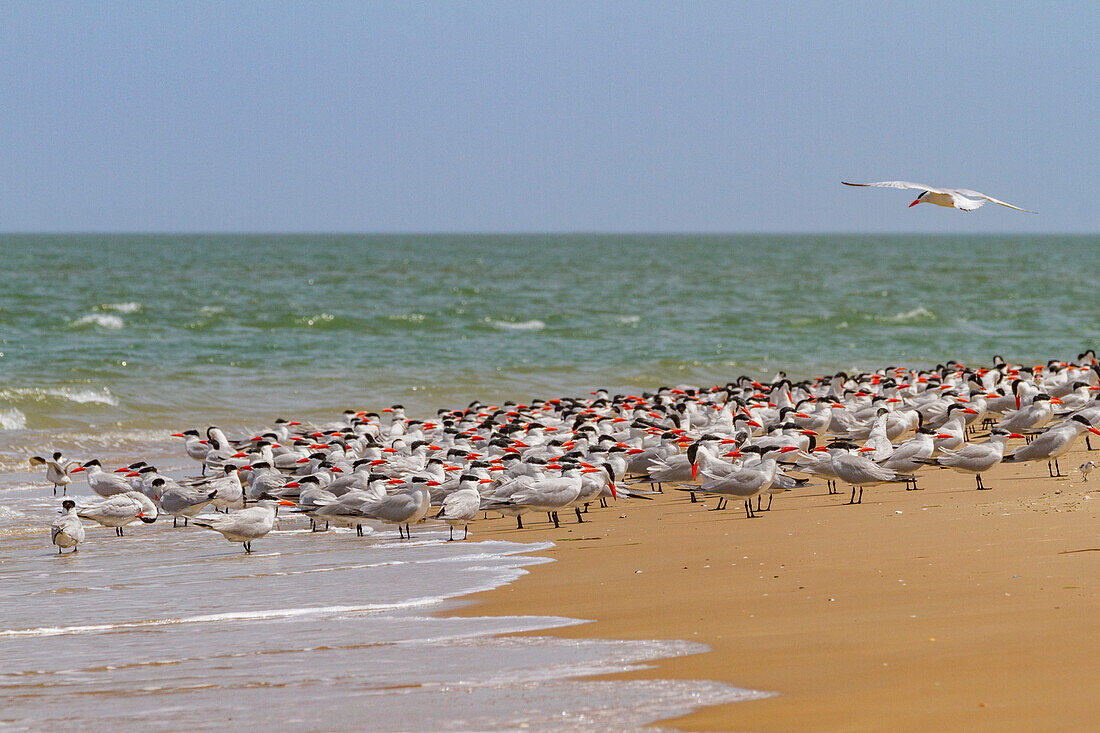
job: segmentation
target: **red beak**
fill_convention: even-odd
[[[920,199],[919,198],[915,200],[910,204],[909,205],[910,208],[920,203]]]

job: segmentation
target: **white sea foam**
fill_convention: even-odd
[[[19,430],[24,428],[26,424],[26,415],[17,408],[8,408],[10,409],[0,410],[0,431],[7,430]]]
[[[545,329],[546,325],[543,321],[536,319],[520,322],[504,321],[500,321],[494,320],[490,322],[496,327],[503,330],[524,331],[540,331]]]
[[[137,302],[124,302],[120,303],[109,303],[100,305],[99,308],[105,311],[113,311],[121,313],[134,313],[140,311],[143,307],[141,303]]]
[[[125,324],[122,318],[116,315],[100,313],[90,313],[70,323],[72,327],[96,326],[106,329],[113,330],[118,330],[123,328]]]
[[[935,313],[921,306],[905,312],[900,312],[888,317],[884,318],[885,321],[899,323],[908,322],[926,318],[933,319],[937,316]]]
[[[52,398],[58,398],[79,404],[94,403],[117,406],[118,400],[107,387],[76,386],[41,388],[34,387],[26,388],[9,388],[0,390],[0,398],[11,402],[18,401],[43,402],[48,401]]]
[[[159,618],[124,622],[66,626],[54,626],[0,630],[0,638],[39,636],[71,635],[189,624],[203,624],[245,621],[275,620],[313,616],[321,617],[352,614],[375,613],[435,605],[444,601],[441,597],[430,596],[398,602],[350,606],[340,605],[230,612],[171,618]]]
[[[637,315],[629,315],[627,316],[621,316],[617,319],[619,323],[626,324],[635,324],[640,322],[641,317]]]

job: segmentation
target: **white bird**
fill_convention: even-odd
[[[105,473],[98,459],[94,459],[72,469],[70,473],[86,472],[89,487],[97,494],[104,498],[119,494],[125,493],[133,488],[126,478],[116,473]]]
[[[861,450],[855,444],[848,442],[835,442],[830,449],[832,467],[838,478],[852,486],[852,496],[848,504],[862,503],[862,494],[865,487],[890,482],[907,482],[906,478],[894,470],[884,468],[859,454],[848,452]],[[859,492],[859,500],[855,500],[857,487]]]
[[[480,508],[481,497],[478,488],[479,483],[492,484],[492,479],[479,479],[476,475],[467,474],[460,477],[459,488],[447,496],[443,501],[441,510],[435,515],[436,519],[441,519],[450,526],[450,534],[449,541],[453,540],[453,528],[458,525],[463,525],[465,529],[463,540],[468,536],[468,523],[475,518]]]
[[[46,465],[46,477],[54,486],[54,492],[55,497],[57,488],[62,488],[64,497],[67,491],[67,486],[72,480],[68,473],[70,466],[76,466],[77,462],[64,462],[61,451],[55,451],[52,455],[52,459],[46,459],[39,456],[30,457],[29,461],[32,466]]]
[[[945,450],[937,457],[923,462],[952,468],[956,471],[975,474],[977,490],[987,490],[991,488],[984,485],[981,474],[1006,459],[1004,453],[1006,441],[1011,438],[1023,438],[1019,433],[1011,433],[1001,428],[994,427],[991,431],[990,437],[985,443],[968,443],[958,450]]]
[[[285,500],[261,500],[253,507],[233,512],[225,516],[193,518],[191,524],[219,532],[228,541],[242,543],[246,553],[251,553],[251,541],[266,536],[274,526],[277,505],[293,506],[293,502]]]
[[[855,183],[842,181],[843,185],[862,187],[880,187],[919,190],[923,192],[908,206],[914,206],[919,203],[930,203],[940,206],[968,211],[976,210],[987,202],[993,203],[1027,213],[1038,213],[1015,206],[973,190],[965,189],[954,189],[933,187],[922,184],[903,181],[888,181],[868,183]]]
[[[116,494],[100,502],[79,509],[77,513],[80,518],[93,520],[103,526],[115,528],[117,536],[123,536],[123,527],[140,519],[144,523],[154,523],[159,515],[155,503],[142,493],[137,491],[130,491],[123,494]]]
[[[73,552],[77,552],[77,545],[85,539],[85,529],[77,515],[75,502],[69,498],[62,502],[62,515],[51,523],[51,542],[58,547],[58,554],[61,554],[62,548],[73,547]]]
[[[1051,477],[1062,477],[1057,459],[1069,451],[1078,436],[1085,430],[1100,436],[1100,429],[1094,428],[1084,416],[1076,415],[1048,429],[1033,440],[1030,444],[1020,447],[1012,454],[1004,457],[1004,462],[1025,462],[1043,460],[1048,461],[1048,472]],[[1055,462],[1052,469],[1051,461]]]
[[[411,537],[408,526],[419,522],[426,516],[430,506],[430,486],[439,482],[429,481],[413,484],[414,488],[389,494],[382,498],[365,502],[358,509],[362,516],[398,526],[401,538]]]
[[[1082,482],[1088,482],[1088,476],[1095,467],[1095,462],[1091,461],[1087,461],[1079,466],[1077,470],[1081,473],[1082,478]]]

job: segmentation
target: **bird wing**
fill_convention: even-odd
[[[885,187],[890,188],[919,190],[937,193],[949,194],[954,192],[954,190],[933,187],[922,184],[904,181],[889,181],[865,183],[857,183],[842,181],[844,185],[859,187]],[[965,192],[959,190],[960,194]]]
[[[954,189],[953,193],[956,193],[980,199],[1026,213],[1038,213],[1035,211],[1029,210],[1018,207],[973,190],[963,189]]]

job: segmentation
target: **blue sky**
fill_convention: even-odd
[[[1096,3],[912,2],[891,3],[573,3],[569,2],[375,3],[5,3],[0,6],[0,231],[396,231],[922,232],[1100,232],[1096,194],[1100,108],[1100,11]],[[1041,213],[1036,216],[990,206],[971,214],[922,205],[908,210],[909,192],[841,187],[839,180],[902,179],[975,189]]]

